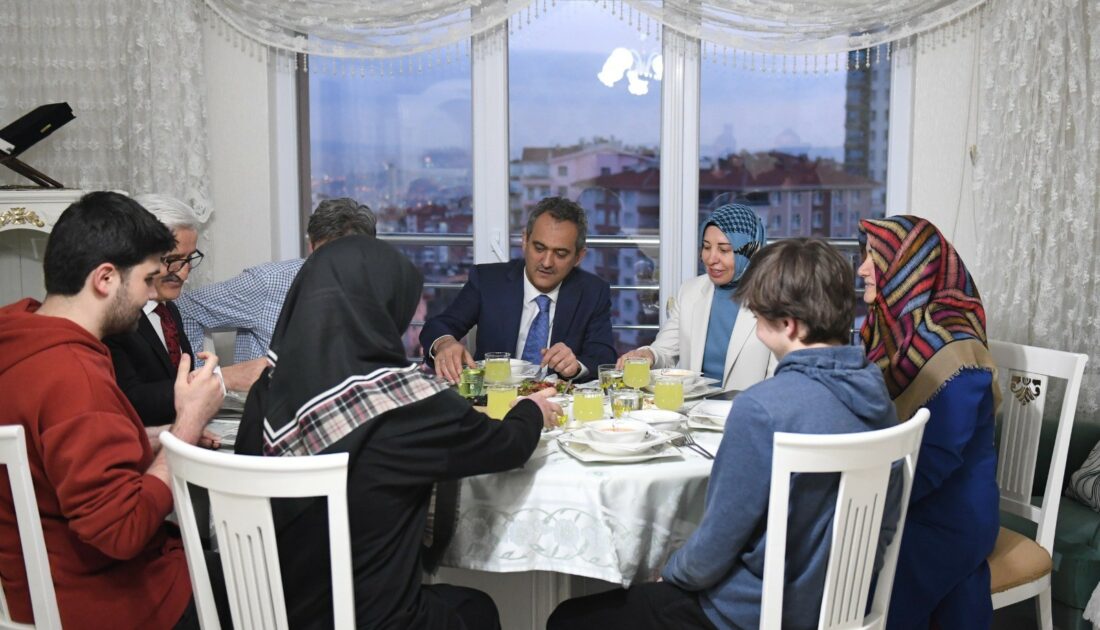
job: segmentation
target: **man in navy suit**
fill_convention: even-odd
[[[478,265],[470,270],[468,281],[454,301],[444,312],[426,322],[420,336],[428,364],[449,381],[458,382],[463,366],[471,366],[487,352],[508,352],[515,357],[546,365],[561,377],[581,381],[596,377],[598,364],[614,363],[616,358],[610,319],[610,288],[607,282],[578,267],[585,256],[587,223],[584,210],[575,203],[561,197],[548,197],[539,202],[530,214],[523,235],[524,260]],[[475,355],[471,355],[460,341],[475,324],[478,328]]]

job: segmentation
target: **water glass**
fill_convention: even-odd
[[[621,418],[633,411],[641,409],[642,403],[642,398],[638,391],[634,390],[619,390],[611,392],[611,407],[614,418]]]
[[[487,412],[490,417],[497,420],[502,420],[508,412],[511,406],[511,402],[518,397],[518,389],[516,385],[496,384],[490,384],[487,389]]]
[[[598,366],[598,373],[600,385],[603,390],[607,395],[610,391],[624,387],[623,380],[623,370],[617,368],[616,364],[602,364]]]
[[[459,394],[466,398],[474,398],[484,395],[484,369],[477,367],[465,367],[462,371],[458,386]]]
[[[511,378],[510,352],[491,352],[485,354],[484,369],[484,382],[489,384],[494,383],[507,383]]]

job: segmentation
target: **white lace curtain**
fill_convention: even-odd
[[[120,189],[135,193],[156,191],[190,201],[204,218],[208,213],[206,131],[205,127],[202,38],[199,3],[170,0],[97,0],[89,3],[66,0],[8,0],[0,16],[0,126],[45,103],[65,101],[71,106],[77,118],[21,156],[25,161],[71,188],[96,189]],[[6,169],[0,169],[0,184],[31,184]]]
[[[988,314],[991,337],[1091,355],[1078,408],[1091,412],[1100,410],[1100,112],[1100,5],[1094,0],[996,0],[983,18],[980,58],[980,110],[975,178],[978,224],[990,227],[980,233],[976,274]]]
[[[384,58],[410,55],[460,43],[507,21],[514,13],[547,10],[547,5],[566,0],[392,0],[368,3],[361,0],[204,0],[209,8],[241,35],[277,50],[345,58]],[[872,48],[929,30],[960,18],[985,0],[704,0],[595,0],[632,20],[644,16],[685,34],[739,50],[790,55],[808,55],[837,53]]]

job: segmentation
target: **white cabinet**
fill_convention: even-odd
[[[33,297],[40,300],[45,296],[42,266],[48,234],[64,210],[83,195],[85,191],[66,189],[29,189],[25,190],[0,190],[0,305],[5,305],[25,297]]]

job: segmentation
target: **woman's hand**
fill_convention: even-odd
[[[624,364],[626,359],[633,358],[642,358],[648,360],[651,368],[655,362],[655,356],[652,351],[647,348],[638,348],[640,349],[631,350],[619,357],[616,364],[616,369],[623,369]]]
[[[547,388],[538,391],[528,396],[520,397],[512,401],[511,407],[516,405],[521,400],[528,399],[536,403],[539,407],[543,415],[544,428],[554,428],[558,426],[558,419],[563,413],[561,407],[556,403],[548,399],[558,394],[555,388]]]

